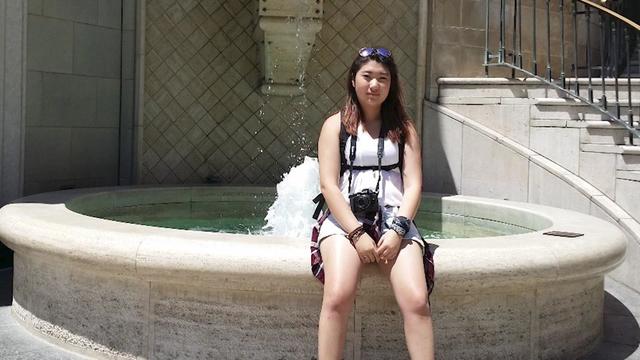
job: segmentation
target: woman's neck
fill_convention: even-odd
[[[381,122],[381,109],[380,107],[372,108],[368,108],[362,107],[362,121],[368,124],[372,125],[376,123]]]
[[[363,112],[361,120],[361,125],[364,131],[365,131],[373,138],[378,137],[380,132],[382,122],[380,108],[374,109],[369,109],[363,108]]]

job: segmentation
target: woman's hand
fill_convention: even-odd
[[[398,254],[402,241],[402,239],[396,231],[390,230],[384,233],[381,238],[379,245],[376,250],[378,260],[386,263],[390,260],[394,260]]]
[[[376,250],[376,245],[374,240],[365,232],[359,238],[355,240],[355,248],[360,258],[363,263],[367,263],[378,262],[379,260],[378,254]]]

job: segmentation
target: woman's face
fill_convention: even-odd
[[[391,77],[387,68],[382,64],[374,60],[370,60],[358,70],[352,83],[355,89],[358,100],[361,106],[373,106],[380,107],[387,97],[389,93],[391,82]]]

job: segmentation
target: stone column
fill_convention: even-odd
[[[23,0],[0,0],[0,206],[22,195],[23,181],[23,158],[25,103],[26,63],[26,24],[27,2]]]

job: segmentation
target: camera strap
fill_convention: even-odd
[[[383,133],[382,128],[380,131],[378,145],[378,150],[377,154],[378,158],[378,178],[376,186],[375,192],[378,193],[381,180],[382,173],[381,164],[384,153],[384,136],[387,135]]]
[[[381,128],[378,140],[378,147],[377,151],[378,163],[378,178],[375,191],[376,193],[379,191],[379,187],[381,179],[382,164],[382,159],[384,155],[384,139],[387,133]],[[348,189],[350,195],[352,192],[352,177],[356,152],[357,135],[351,135],[350,143],[349,166]]]

